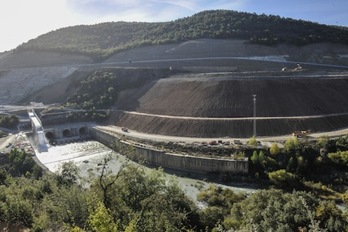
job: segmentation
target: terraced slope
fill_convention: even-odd
[[[252,73],[252,76],[238,76],[238,74],[198,74],[182,75],[160,80],[122,96],[118,103],[118,110],[114,117],[114,123],[121,126],[126,126],[133,129],[145,132],[182,136],[213,137],[247,137],[252,135],[253,104],[252,95],[257,94],[257,113],[258,135],[264,136],[288,134],[296,130],[326,131],[341,128],[348,126],[348,75],[307,75],[303,74],[287,75],[282,74],[269,76],[262,74]],[[138,113],[131,113],[127,111],[135,111]]]

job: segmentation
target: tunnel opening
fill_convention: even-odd
[[[81,127],[79,130],[79,134],[82,135],[87,135],[88,132],[87,127]]]
[[[63,132],[63,136],[66,137],[70,137],[71,135],[71,131],[69,129],[65,129]]]
[[[55,137],[54,136],[53,132],[50,132],[50,131],[45,134],[45,135],[47,139],[51,140]]]

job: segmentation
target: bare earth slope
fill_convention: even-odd
[[[142,95],[134,94],[125,98],[120,100],[120,108],[124,110],[142,112],[151,114],[185,116],[200,117],[249,117],[253,116],[253,106],[252,95],[257,94],[257,116],[265,117],[298,116],[329,114],[341,113],[348,112],[348,90],[348,80],[347,76],[333,76],[329,77],[305,75],[295,76],[285,76],[271,77],[264,74],[251,73],[253,76],[238,77],[238,74],[232,73],[226,74],[184,74],[175,76],[157,81],[152,87]],[[140,88],[139,93],[145,92]]]
[[[151,85],[135,91],[137,94],[124,95],[118,102],[118,110],[114,116],[114,124],[149,133],[156,133],[168,135],[200,137],[247,137],[252,135],[253,109],[253,94],[257,94],[257,131],[259,136],[281,135],[290,133],[296,130],[324,131],[347,127],[348,123],[348,74],[332,75],[327,76],[302,74],[288,75],[281,74],[277,76],[253,73],[252,76],[239,76],[233,72],[225,74],[199,74],[179,75],[157,81]]]
[[[348,62],[348,46],[337,44],[322,43],[298,47],[290,45],[265,46],[249,44],[242,40],[222,40],[202,39],[187,42],[137,48],[118,53],[101,63],[94,63],[87,57],[62,54],[28,51],[21,53],[10,52],[0,55],[0,104],[13,104],[32,101],[48,103],[63,102],[67,95],[73,93],[76,71],[91,72],[98,69],[121,67],[131,67],[134,71],[124,72],[124,78],[135,77],[148,78],[153,81],[138,89],[129,89],[121,93],[117,105],[118,109],[110,120],[111,123],[148,133],[155,133],[184,136],[217,137],[229,136],[234,137],[251,137],[253,108],[252,95],[257,94],[257,116],[264,117],[257,120],[258,135],[275,135],[288,134],[296,130],[328,131],[348,127],[348,90],[347,78]],[[140,71],[145,67],[157,72],[159,67],[168,71],[182,69],[193,73],[157,80],[165,75]],[[282,67],[295,68],[298,61],[305,69],[301,72],[280,72]],[[148,115],[132,114],[127,111],[135,111]],[[176,116],[176,119],[162,116]]]
[[[202,39],[198,40],[194,40],[181,43],[142,47],[124,51],[117,54],[109,58],[104,62],[119,62],[131,60],[135,61],[152,60],[175,59],[201,58],[218,57],[235,57],[256,58],[258,57],[262,60],[269,56],[275,60],[280,61],[312,62],[314,63],[341,64],[348,65],[348,46],[339,44],[325,43],[312,44],[300,47],[298,46],[282,44],[275,46],[268,46],[251,44],[244,40],[233,40]],[[173,61],[166,63],[167,66],[172,65]],[[224,65],[224,62],[219,62],[218,66]],[[260,70],[266,67],[258,67]],[[230,63],[226,63],[227,65],[231,65]],[[249,67],[249,69],[253,69],[253,67]],[[183,64],[187,65],[191,64]]]

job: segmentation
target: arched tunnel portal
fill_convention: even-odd
[[[80,136],[84,136],[88,134],[88,128],[85,126],[81,127],[79,130],[79,134]]]
[[[74,141],[78,141],[81,139],[85,139],[89,137],[89,129],[88,125],[84,124],[71,124],[69,125],[66,124],[62,125],[56,125],[52,127],[48,128],[44,128],[46,129],[44,130],[46,139],[51,143],[58,142],[56,143],[63,142]]]
[[[49,131],[45,133],[46,138],[50,140],[54,139],[55,137],[54,133],[51,131]]]
[[[72,135],[71,130],[69,129],[64,129],[63,132],[63,136],[66,137],[71,137]]]

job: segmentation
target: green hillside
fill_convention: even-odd
[[[319,42],[330,42],[348,44],[348,28],[324,25],[307,21],[299,20],[264,14],[260,15],[226,10],[202,11],[190,17],[184,18],[169,22],[154,23],[134,22],[111,22],[92,25],[83,25],[64,28],[50,32],[19,46],[16,50],[19,51],[28,50],[51,51],[65,52],[86,55],[96,59],[103,59],[122,50],[145,45],[161,44],[203,38],[230,39],[244,39],[248,40],[252,43],[256,43],[268,45],[274,45],[280,43],[286,43],[300,45]]]

